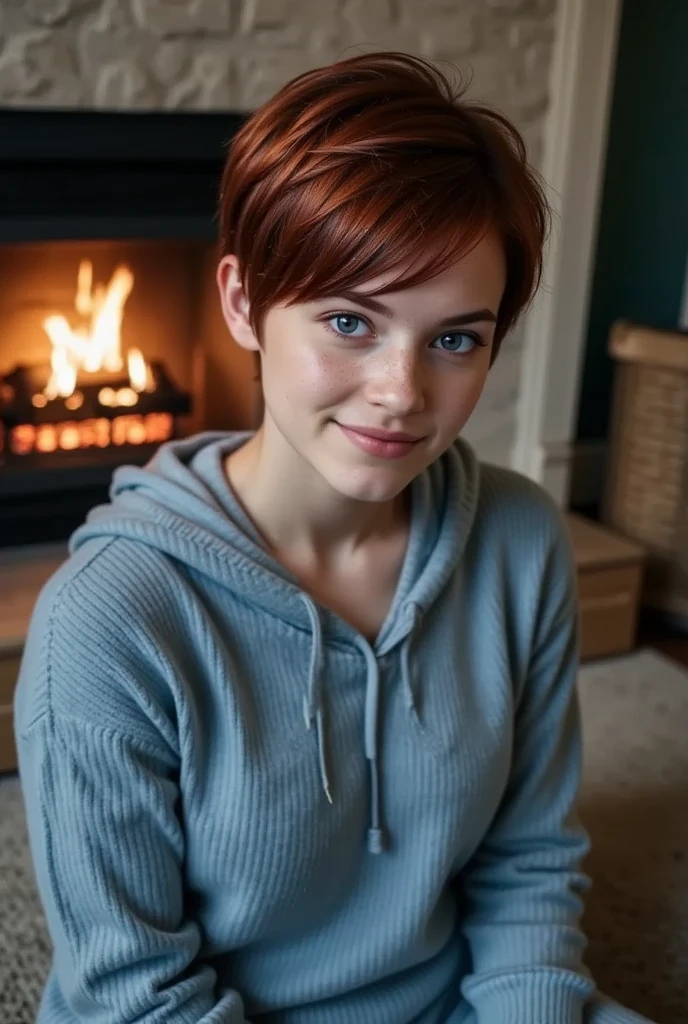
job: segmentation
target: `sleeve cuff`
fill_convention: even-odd
[[[592,981],[586,976],[569,971],[542,968],[467,978],[462,985],[462,995],[474,1007],[477,1024],[593,1024],[657,1024],[649,1019],[625,1007],[596,991]]]
[[[474,976],[466,980],[462,986],[462,994],[475,1008],[477,1024],[557,1024],[584,1024],[584,1009],[593,989],[590,979],[571,971],[542,968],[484,977]],[[611,1018],[598,1024],[618,1024]],[[625,1020],[619,1024],[636,1024]]]

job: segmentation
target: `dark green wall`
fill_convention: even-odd
[[[614,364],[605,353],[611,324],[617,319],[625,318],[660,327],[676,327],[679,317],[688,249],[688,0],[625,0],[621,23],[617,69],[612,103],[608,148],[583,371],[577,436],[580,441],[606,438]]]

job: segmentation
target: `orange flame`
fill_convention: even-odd
[[[120,372],[124,367],[121,343],[121,327],[125,304],[133,288],[134,276],[129,267],[121,265],[116,268],[108,285],[93,285],[93,264],[88,260],[82,260],[78,268],[75,308],[78,315],[87,322],[86,326],[73,327],[65,316],[56,313],[44,319],[43,326],[51,342],[51,375],[43,393],[44,399],[67,398],[75,392],[79,373]],[[137,402],[139,393],[155,389],[153,375],[139,349],[130,349],[127,359],[130,387],[121,391],[125,400],[121,404],[132,405]]]

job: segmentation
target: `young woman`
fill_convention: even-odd
[[[516,130],[501,115],[463,101],[431,65],[398,53],[358,56],[296,78],[247,121],[233,144],[222,183],[219,291],[229,331],[260,362],[265,418],[255,434],[199,436],[163,446],[148,468],[117,471],[110,505],[95,510],[73,539],[70,559],[44,590],[34,615],[16,699],[17,737],[33,854],[56,955],[38,1015],[42,1024],[240,1024],[261,1021],[289,1024],[628,1024],[641,1018],[601,999],[580,961],[585,942],[578,926],[585,880],[578,867],[587,844],[573,814],[580,769],[574,578],[565,530],[553,503],[527,479],[480,463],[459,437],[481,394],[503,338],[532,294],[540,268],[547,207]]]

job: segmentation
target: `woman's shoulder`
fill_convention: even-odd
[[[474,523],[474,538],[481,548],[500,553],[505,563],[517,569],[526,563],[532,570],[534,565],[542,566],[553,557],[569,563],[571,559],[571,545],[564,514],[551,495],[540,485],[524,475],[509,468],[483,463],[480,468],[480,487]]]
[[[549,493],[534,481],[510,469],[487,465],[481,468],[480,496],[474,521],[472,565],[475,585],[486,591],[491,583],[497,596],[496,600],[507,616],[508,627],[523,657],[523,665],[527,664],[538,632],[548,623],[559,622],[572,623],[576,612],[576,573],[572,544],[564,513]]]
[[[139,541],[117,536],[88,540],[69,556],[42,589],[33,615],[52,625],[76,619],[84,628],[98,623],[106,632],[134,629],[141,624],[151,625],[168,604],[169,593],[167,588],[179,574],[173,562],[166,554]]]
[[[172,630],[167,611],[170,602],[169,582],[174,576],[174,567],[166,556],[138,542],[122,538],[90,540],[68,557],[43,588],[33,610],[25,645],[15,701],[18,728],[27,728],[44,714],[62,714],[90,721],[108,722],[116,728],[120,717],[126,720],[128,707],[150,705],[153,694],[161,697],[161,687],[165,630]]]
[[[526,513],[558,518],[560,514],[555,501],[543,486],[516,470],[496,464],[480,462],[480,503],[483,510],[492,509],[498,511],[508,505],[512,510]]]

